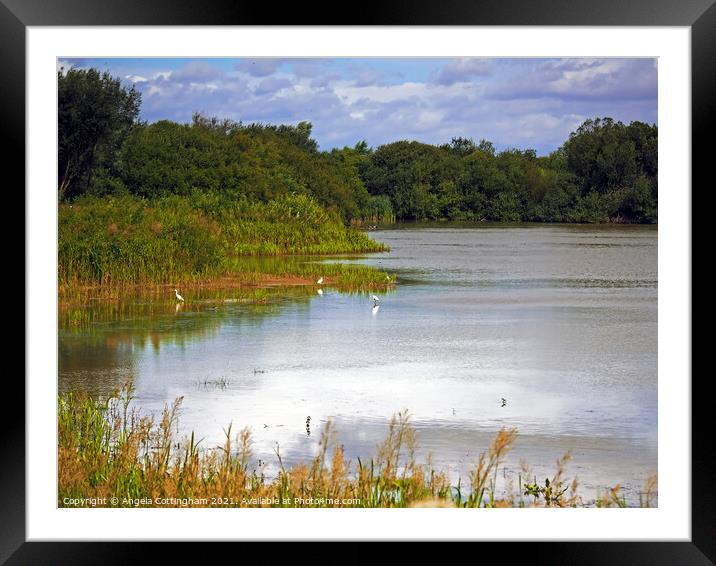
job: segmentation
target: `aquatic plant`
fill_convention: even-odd
[[[346,459],[342,445],[336,442],[332,422],[328,420],[322,430],[317,455],[308,463],[285,468],[278,445],[275,450],[280,470],[275,477],[267,477],[265,462],[252,460],[251,431],[246,427],[233,436],[231,424],[225,430],[225,442],[219,447],[200,446],[193,433],[181,442],[174,437],[182,397],[166,407],[159,421],[143,416],[131,404],[133,392],[130,385],[102,400],[68,392],[58,398],[58,506],[96,506],[131,507],[171,506],[374,507],[462,507],[485,508],[538,506],[571,507],[585,505],[578,496],[576,478],[571,481],[568,495],[564,476],[569,454],[558,460],[556,473],[541,486],[537,483],[521,485],[516,495],[510,479],[499,492],[496,486],[498,468],[517,437],[516,429],[502,429],[480,455],[470,478],[470,489],[464,494],[461,480],[451,486],[445,473],[434,469],[429,458],[424,464],[416,460],[416,435],[407,411],[398,412],[390,421],[386,437],[372,459],[358,459],[356,467]],[[628,505],[616,486],[593,502],[598,507]],[[656,499],[657,481],[655,474],[646,481],[641,500],[641,506],[652,506]],[[532,499],[528,506],[524,496]]]
[[[205,193],[198,193],[188,197],[173,195],[149,200],[132,196],[100,198],[86,197],[58,206],[58,277],[61,292],[90,285],[111,288],[135,284],[181,284],[230,275],[249,283],[256,282],[261,272],[242,269],[241,257],[250,256],[288,256],[312,254],[342,254],[386,251],[386,247],[357,229],[346,227],[338,214],[324,209],[309,195],[289,194],[265,203]],[[335,273],[342,271],[356,278],[378,280],[381,276],[369,277],[370,268],[359,269],[331,268]],[[293,275],[314,274],[315,270],[293,261]]]

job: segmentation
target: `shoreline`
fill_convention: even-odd
[[[108,285],[83,283],[58,285],[58,304],[60,309],[80,306],[84,302],[89,300],[104,301],[115,301],[134,295],[158,295],[168,293],[179,287],[193,291],[230,291],[243,289],[249,292],[261,289],[288,289],[300,287],[313,287],[317,288],[330,287],[343,291],[361,290],[368,291],[384,291],[395,287],[395,276],[391,276],[391,283],[376,283],[366,282],[361,285],[342,281],[340,276],[323,276],[323,282],[319,285],[314,278],[307,275],[295,274],[282,275],[269,273],[236,273],[196,280],[173,283],[125,283],[114,286]],[[375,270],[378,276],[390,276],[381,271]]]

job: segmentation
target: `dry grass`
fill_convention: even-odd
[[[647,479],[644,485],[644,489],[640,496],[640,506],[649,508],[654,506],[658,491],[658,477],[656,473],[652,473]]]
[[[342,445],[335,443],[333,424],[328,421],[321,433],[318,453],[311,462],[286,469],[277,446],[276,455],[280,470],[276,477],[267,477],[261,464],[253,465],[251,432],[247,427],[234,434],[230,425],[226,430],[224,443],[217,448],[200,447],[193,434],[182,442],[175,439],[181,397],[165,409],[158,423],[144,416],[131,406],[132,390],[128,387],[104,401],[70,394],[59,397],[58,414],[58,506],[87,506],[150,507],[156,506],[329,507],[449,507],[499,508],[504,507],[574,507],[584,505],[577,493],[577,480],[565,480],[569,453],[557,461],[555,474],[543,484],[522,484],[522,478],[532,474],[524,463],[515,494],[513,478],[507,478],[503,487],[497,491],[498,471],[517,437],[516,429],[502,429],[479,458],[470,476],[470,490],[462,494],[461,481],[452,487],[446,475],[433,468],[430,458],[423,465],[416,461],[416,435],[406,410],[399,412],[390,421],[386,438],[378,447],[376,457],[354,464],[346,459]],[[597,507],[626,506],[617,486],[598,498],[595,503]],[[641,506],[652,506],[656,500],[657,484],[655,474],[647,480],[641,498]]]

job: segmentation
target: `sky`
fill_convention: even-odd
[[[109,72],[142,93],[141,119],[151,122],[166,119],[189,123],[193,112],[250,123],[295,124],[304,120],[313,123],[313,135],[322,150],[354,145],[364,139],[371,148],[404,138],[439,145],[459,136],[492,141],[498,150],[509,148],[534,149],[542,156],[558,148],[585,119],[608,116],[626,123],[637,120],[657,124],[657,59],[648,58],[527,58],[511,59],[489,58],[209,58],[197,59],[175,58],[58,58],[57,68],[94,68]]]

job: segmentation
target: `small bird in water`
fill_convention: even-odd
[[[315,282],[319,285],[321,285],[322,284],[324,280],[322,276]]]
[[[501,398],[501,407],[505,407],[507,404],[507,400],[505,398]]]
[[[179,301],[184,302],[184,298],[180,295],[177,289],[175,289],[175,291],[176,299]]]
[[[374,307],[377,307],[380,300],[376,295],[372,295],[372,298],[374,302]]]
[[[307,416],[306,423],[306,430],[307,436],[310,436],[311,432],[310,431],[310,423],[311,417],[309,416]]]

